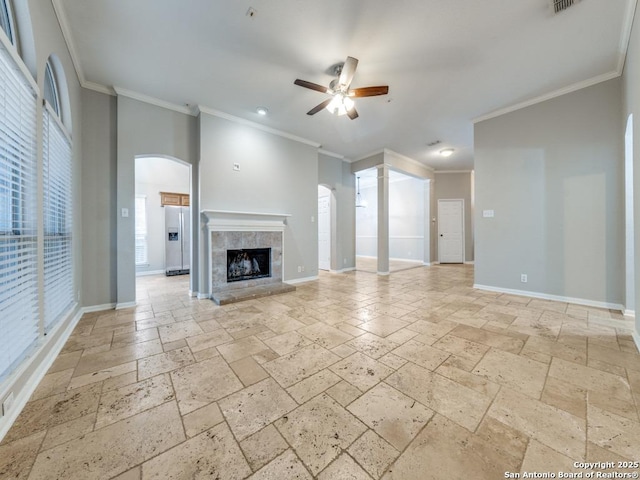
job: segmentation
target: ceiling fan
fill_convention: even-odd
[[[366,97],[384,95],[388,93],[388,86],[376,86],[350,89],[350,85],[353,79],[358,62],[357,58],[347,57],[345,64],[340,64],[335,67],[334,72],[337,78],[331,81],[329,87],[325,87],[314,83],[299,79],[293,81],[296,85],[323,93],[329,94],[331,97],[310,110],[306,115],[313,115],[325,108],[337,115],[342,115],[346,114],[353,120],[359,116],[355,108],[353,98]]]

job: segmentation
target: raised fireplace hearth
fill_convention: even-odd
[[[209,280],[210,297],[218,304],[229,303],[296,290],[294,286],[283,283],[284,235],[288,214],[278,214],[220,211],[203,211],[202,215],[206,221],[209,258],[207,276]]]

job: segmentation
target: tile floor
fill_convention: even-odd
[[[283,479],[505,479],[505,472],[593,472],[573,462],[640,461],[640,357],[630,335],[630,323],[617,312],[473,290],[471,266],[435,266],[412,269],[382,277],[360,271],[337,275],[321,273],[320,280],[299,286],[297,292],[219,307],[212,302],[187,297],[187,277],[142,277],[138,286],[139,307],[127,310],[99,312],[85,315],[0,447],[0,478],[59,479]],[[632,473],[640,469],[616,467],[609,471]]]

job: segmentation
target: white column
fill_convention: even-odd
[[[377,273],[380,275],[389,275],[389,173],[387,164],[377,165],[377,184],[378,192],[377,199],[378,203],[377,242]]]

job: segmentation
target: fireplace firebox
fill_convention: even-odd
[[[256,249],[227,250],[227,282],[232,282],[248,280],[267,277],[271,277],[271,248],[254,248]]]

